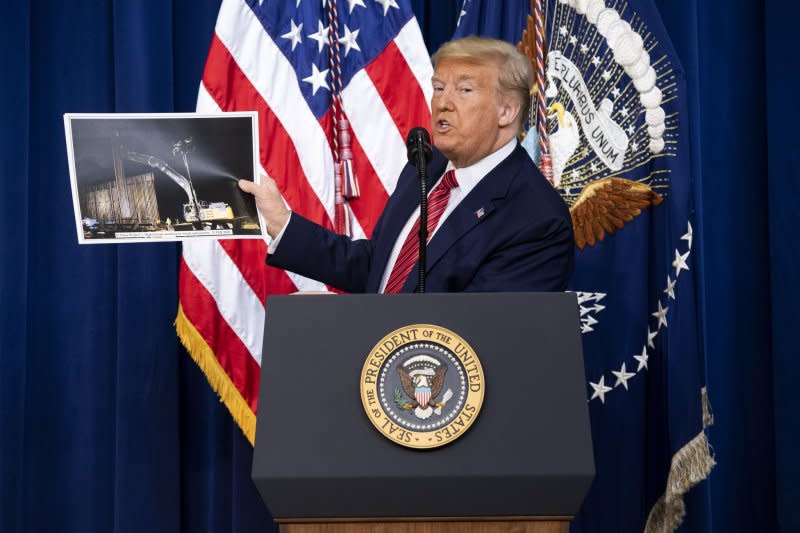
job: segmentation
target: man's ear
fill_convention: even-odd
[[[520,112],[521,104],[515,99],[509,98],[502,101],[498,109],[498,124],[502,129],[515,123]]]

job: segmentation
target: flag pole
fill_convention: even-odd
[[[545,43],[544,20],[542,6],[543,0],[532,0],[534,11],[535,45],[536,49],[536,63],[535,78],[537,129],[540,152],[539,168],[547,180],[553,185],[553,175],[549,145],[547,125],[545,91],[545,60],[546,56]]]

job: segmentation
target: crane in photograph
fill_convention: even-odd
[[[183,204],[183,214],[185,221],[190,223],[233,220],[234,216],[231,208],[226,202],[207,202],[198,199],[191,180],[187,155],[193,147],[190,139],[177,142],[173,147],[173,154],[180,153],[184,162],[188,178],[173,168],[164,160],[156,156],[123,149],[125,159],[149,166],[160,171],[180,187],[187,194],[187,202]]]

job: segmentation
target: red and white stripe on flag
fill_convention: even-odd
[[[321,40],[328,20],[319,0],[301,0],[297,2],[271,2],[223,0],[198,94],[197,112],[257,110],[261,171],[276,180],[292,210],[326,227],[333,228],[334,194],[333,120],[330,109],[330,71],[322,84],[312,78],[314,65],[322,72],[327,68],[329,48]],[[405,162],[405,136],[412,127],[429,124],[430,80],[432,69],[419,27],[407,1],[354,3],[338,0],[339,35],[346,38],[345,25],[350,33],[349,52],[346,40],[340,47],[343,72],[341,102],[353,135],[353,166],[362,196],[351,201],[354,238],[369,236]],[[254,443],[266,296],[303,290],[326,290],[324,284],[265,265],[266,247],[263,241],[243,240],[185,242],[179,276],[179,308],[175,324],[178,335],[249,440]]]

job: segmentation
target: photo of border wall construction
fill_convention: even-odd
[[[253,197],[239,190],[238,179],[257,180],[258,154],[255,113],[230,113],[218,115],[171,114],[165,115],[65,114],[65,126],[78,237],[80,243],[129,242],[207,238],[262,238],[262,233]]]

